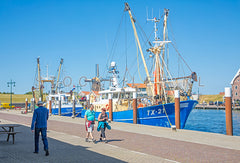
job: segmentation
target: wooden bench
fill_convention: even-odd
[[[9,141],[10,135],[12,135],[13,143],[14,145],[15,139],[15,134],[20,133],[18,132],[2,132],[1,130],[0,134],[7,134],[8,135],[7,139],[7,143]]]
[[[18,124],[0,124],[0,128],[3,130],[0,130],[0,134],[7,134],[7,141],[9,141],[10,135],[12,135],[13,143],[14,145],[15,139],[15,134],[20,133],[13,130],[15,129],[13,128],[21,126]]]
[[[19,133],[21,132],[12,132],[14,131],[8,132],[4,131],[0,131],[0,134],[7,134],[8,135],[7,139],[7,143],[9,141],[10,135],[12,135],[13,143],[14,145],[15,139],[15,134]]]

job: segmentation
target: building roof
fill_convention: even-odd
[[[141,83],[137,83],[131,84],[133,83],[129,83],[126,85],[133,88],[137,88],[135,87],[140,88],[146,88],[146,84]]]
[[[98,91],[91,91],[96,95],[100,95]]]
[[[89,95],[91,93],[87,91],[81,91],[81,93],[85,95]]]
[[[81,91],[81,94],[88,95],[92,93],[95,95],[99,95],[99,92],[97,91],[90,91],[92,92],[86,91]]]
[[[234,80],[240,75],[240,68],[232,80],[230,84],[233,85]]]

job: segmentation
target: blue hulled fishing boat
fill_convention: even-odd
[[[47,97],[50,98],[52,103],[51,106],[51,110],[53,115],[59,115],[59,112],[61,112],[61,116],[73,116],[74,113],[74,117],[80,117],[83,107],[81,104],[77,103],[73,106],[73,101],[75,100],[69,101],[70,94],[63,93],[59,94],[61,93],[58,94],[50,95]],[[75,108],[75,111],[72,109]],[[75,98],[74,95],[73,98]],[[59,109],[60,108],[62,109]]]
[[[149,58],[152,59],[152,65],[147,65],[141,46],[135,24],[137,21],[133,16],[128,3],[125,3],[125,11],[129,14],[134,33],[137,50],[140,54],[145,72],[146,72],[146,80],[142,83],[139,84],[135,83],[131,84],[129,83],[121,87],[118,81],[118,72],[116,62],[111,62],[108,72],[112,73],[109,88],[98,92],[99,96],[89,101],[93,104],[96,112],[96,119],[102,108],[109,109],[109,98],[112,99],[112,103],[113,121],[120,122],[133,123],[133,99],[137,99],[138,106],[137,107],[137,123],[140,124],[157,126],[170,127],[175,124],[175,112],[174,93],[176,89],[179,93],[180,97],[180,128],[184,128],[185,124],[190,113],[197,103],[197,101],[191,99],[193,83],[197,81],[197,76],[195,72],[192,72],[188,65],[187,66],[191,72],[189,76],[184,75],[175,77],[170,73],[168,57],[169,48],[168,44],[171,44],[176,51],[179,57],[178,60],[182,59],[184,64],[185,62],[174,45],[169,39],[167,34],[167,22],[169,11],[168,9],[164,9],[164,13],[161,18],[163,18],[163,31],[162,40],[159,39],[157,25],[160,21],[160,19],[155,18],[147,20],[154,23],[154,41],[148,44],[151,46],[145,50],[150,53]],[[84,117],[84,109],[81,116]],[[124,84],[124,78],[122,82]]]

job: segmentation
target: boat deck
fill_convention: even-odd
[[[40,152],[37,156],[33,154],[33,135],[30,130],[30,128],[32,114],[21,114],[20,111],[12,111],[0,110],[0,119],[1,123],[17,123],[22,125],[18,128],[21,132],[17,138],[14,145],[7,143],[0,137],[0,158],[6,162],[16,161],[23,162],[31,162],[37,159],[40,162],[96,162],[105,162],[109,161],[113,162],[239,162],[240,158],[240,136],[228,136],[220,134],[209,133],[185,130],[181,130],[173,131],[169,128],[156,127],[154,126],[138,125],[115,122],[109,123],[112,127],[111,131],[107,130],[106,134],[109,141],[107,144],[98,142],[96,144],[85,142],[85,133],[84,120],[81,118],[77,118],[73,119],[69,117],[50,116],[48,123],[48,131],[50,156],[46,157]],[[94,131],[95,138],[99,138],[99,132]]]

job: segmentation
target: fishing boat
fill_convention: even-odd
[[[40,58],[37,58],[37,70],[36,78],[33,88],[32,86],[33,100],[36,102],[40,100],[45,102],[46,106],[50,111],[50,107],[52,109],[51,110],[50,114],[57,115],[68,116],[79,117],[83,108],[82,104],[81,104],[74,94],[75,86],[68,92],[66,92],[62,91],[63,85],[66,87],[70,87],[72,79],[68,76],[64,77],[64,79],[60,81],[61,69],[63,63],[63,59],[61,59],[60,64],[58,69],[58,73],[57,77],[53,76],[48,76],[48,65],[47,68],[47,73],[46,77],[41,76],[40,63]],[[49,93],[45,95],[45,99],[43,95],[44,83],[50,83],[51,85],[51,91],[49,91]],[[66,85],[66,80],[70,80],[69,81]]]
[[[112,75],[109,88],[104,90],[99,91],[99,97],[95,99],[92,103],[96,112],[96,118],[103,107],[109,109],[109,102],[108,97],[112,98],[113,121],[120,122],[133,123],[133,98],[137,98],[138,105],[137,112],[137,122],[138,124],[168,127],[175,125],[175,114],[174,91],[177,90],[180,92],[180,128],[184,128],[185,124],[190,113],[198,102],[194,100],[191,100],[191,95],[193,83],[197,81],[197,76],[195,72],[190,71],[190,75],[173,77],[167,64],[167,59],[166,55],[168,46],[167,45],[171,42],[166,35],[168,14],[169,14],[169,10],[165,9],[162,17],[164,18],[163,23],[163,36],[161,41],[159,38],[157,25],[160,21],[160,19],[155,18],[147,20],[154,22],[154,40],[146,51],[149,52],[153,61],[153,65],[154,69],[150,72],[149,72],[138,36],[135,24],[137,19],[133,17],[129,4],[125,2],[125,11],[129,14],[134,33],[136,43],[141,56],[146,75],[146,80],[142,84],[146,88],[141,90],[137,87],[127,85],[120,87],[117,78],[118,71],[116,63],[112,61],[108,70]],[[174,48],[180,57],[180,55],[174,45]],[[133,97],[135,93],[138,97]]]
[[[59,93],[57,94],[49,95],[48,98],[50,100],[51,98],[51,110],[53,115],[70,116],[79,117],[81,116],[81,112],[83,108],[83,106],[75,101],[75,97],[73,95],[72,98],[74,100],[68,100],[71,99],[71,95],[66,93]],[[49,101],[48,102],[49,105]],[[76,109],[73,109],[74,108]]]

